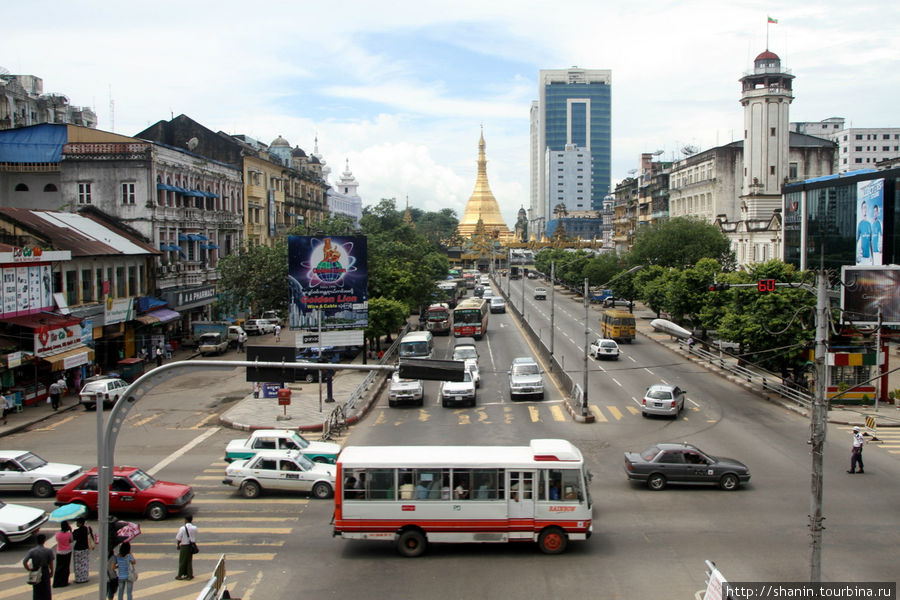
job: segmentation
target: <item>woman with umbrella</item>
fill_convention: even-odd
[[[72,553],[72,530],[67,519],[60,522],[60,531],[55,534],[56,542],[56,565],[53,578],[53,588],[58,588],[67,586],[70,572],[70,564]]]

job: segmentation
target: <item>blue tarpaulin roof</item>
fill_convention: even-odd
[[[44,124],[34,126],[0,131],[0,162],[11,163],[58,163],[61,159],[62,146],[68,141],[67,126],[58,124]]]

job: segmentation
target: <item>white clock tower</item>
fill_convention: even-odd
[[[794,76],[781,67],[781,61],[777,55],[767,50],[755,57],[753,72],[741,77],[742,88],[741,103],[744,109],[743,178],[740,207],[742,220],[770,217],[775,209],[781,207],[781,187],[786,178],[789,159],[789,108],[793,99],[792,84]]]

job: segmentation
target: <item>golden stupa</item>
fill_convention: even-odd
[[[486,170],[485,143],[482,130],[479,142],[478,170],[475,188],[467,203],[464,214],[458,225],[458,234],[465,239],[470,238],[475,231],[479,218],[483,223],[485,232],[496,239],[505,240],[512,235],[501,214],[497,201],[492,193],[488,182]]]

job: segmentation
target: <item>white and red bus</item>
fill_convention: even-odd
[[[451,311],[448,303],[439,303],[428,306],[426,313],[426,329],[434,334],[442,333],[449,335],[451,328]]]
[[[555,439],[535,439],[527,446],[348,446],[340,453],[337,464],[333,534],[349,539],[393,541],[399,554],[409,557],[421,556],[428,543],[500,543],[518,541],[536,542],[544,553],[555,554],[565,551],[569,540],[585,540],[592,534],[592,503],[589,488],[590,479],[580,450],[568,441]]]
[[[472,337],[479,339],[486,333],[488,325],[489,309],[489,303],[486,299],[476,297],[465,300],[457,304],[453,312],[453,332],[455,337]]]

